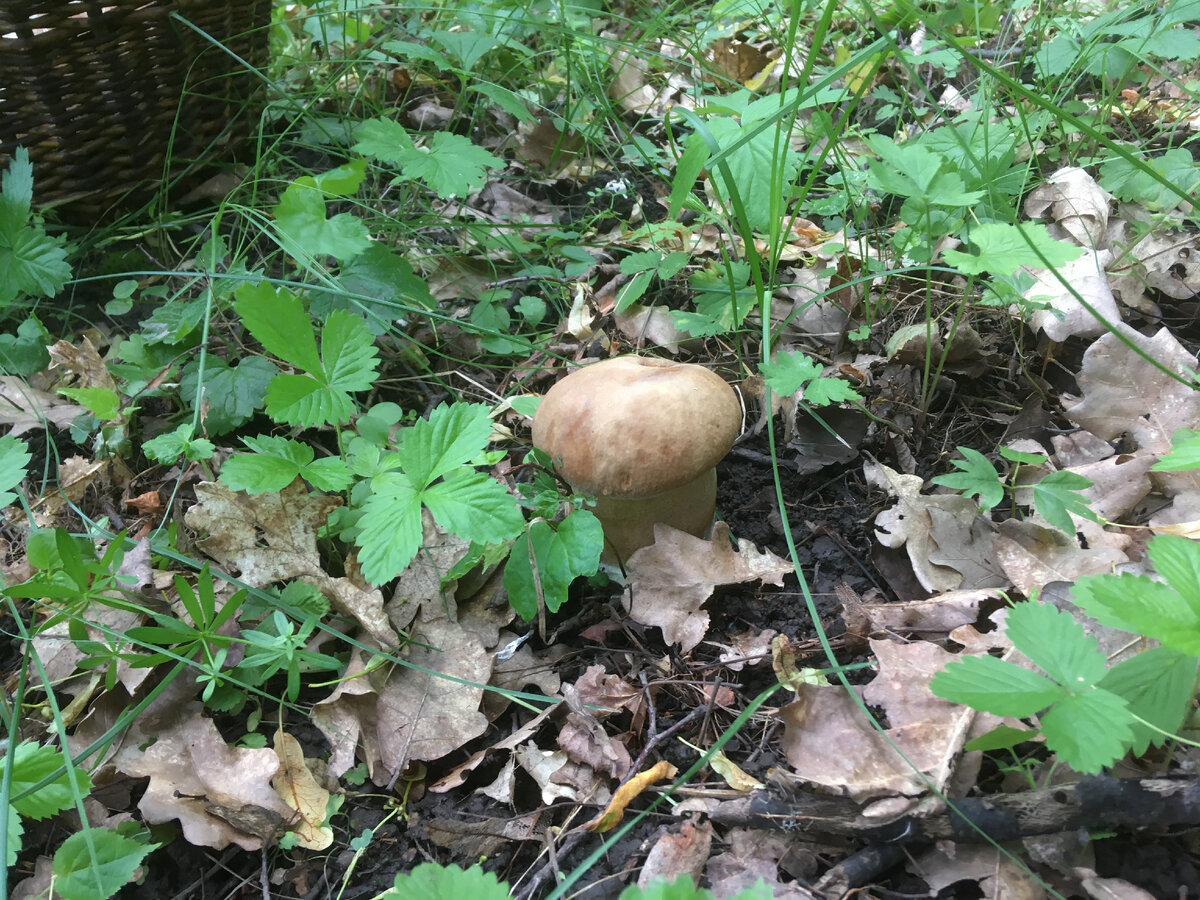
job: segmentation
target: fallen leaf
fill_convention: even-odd
[[[693,885],[697,884],[709,855],[713,840],[713,827],[708,821],[684,821],[677,831],[665,831],[650,849],[637,880],[638,887],[644,889],[655,879],[664,878],[672,884],[683,874],[691,878]]]
[[[186,512],[186,525],[208,535],[197,543],[201,549],[250,586],[259,587],[307,575],[323,575],[317,548],[317,531],[325,525],[330,512],[342,505],[341,498],[310,493],[301,480],[297,479],[280,492],[254,495],[232,491],[218,482],[201,482],[194,487],[199,503]]]
[[[1171,437],[1178,429],[1200,427],[1200,393],[1190,385],[1196,381],[1196,360],[1165,327],[1149,338],[1122,324],[1119,334],[1108,333],[1095,341],[1084,354],[1081,370],[1077,379],[1082,395],[1078,400],[1063,399],[1064,411],[1071,421],[1109,442],[1126,433],[1131,436],[1141,454],[1165,455],[1171,448]],[[1184,489],[1200,488],[1200,472],[1150,473],[1154,482],[1168,497]],[[1183,378],[1182,382],[1168,377],[1143,356],[1154,360]]]
[[[269,784],[279,769],[279,760],[273,750],[228,747],[212,720],[202,716],[200,703],[190,703],[192,711],[183,721],[157,734],[157,740],[143,751],[135,745],[125,747],[113,760],[118,771],[133,777],[148,777],[150,781],[138,807],[147,823],[156,824],[178,818],[186,839],[194,845],[221,849],[233,842],[248,850],[261,849],[265,837],[248,833],[208,808],[223,812],[241,811],[248,817],[238,824],[249,828],[249,814],[256,810],[285,824],[297,816]]]
[[[645,790],[657,782],[673,779],[678,772],[677,768],[666,760],[661,760],[651,768],[639,773],[618,788],[607,807],[600,815],[584,826],[587,830],[603,834],[615,827],[621,820],[628,805]]]
[[[299,742],[280,728],[275,735],[275,751],[280,763],[279,771],[272,780],[272,786],[290,808],[299,813],[300,819],[291,829],[297,836],[297,845],[310,850],[323,850],[332,845],[334,834],[327,821],[330,792],[320,785],[309,769]]]
[[[784,575],[792,572],[792,565],[769,551],[759,552],[750,541],[739,540],[737,552],[731,547],[728,526],[720,521],[713,526],[711,542],[663,525],[655,525],[655,543],[634,553],[628,563],[629,576],[628,611],[631,618],[643,624],[660,627],[667,643],[680,643],[683,653],[689,652],[703,639],[709,625],[709,615],[700,609],[712,594],[716,585],[757,581],[782,587]]]

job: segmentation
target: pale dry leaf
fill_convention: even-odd
[[[1099,574],[1111,571],[1114,566],[1129,561],[1125,554],[1112,548],[1082,548],[1075,536],[1068,536],[1057,530],[1040,525],[1030,520],[1009,519],[1000,524],[993,544],[996,557],[1015,588],[1027,597],[1056,581],[1073,582],[1084,575]]]
[[[1080,880],[1080,885],[1092,900],[1154,900],[1155,895],[1120,878],[1113,877],[1109,878],[1101,877],[1092,868],[1078,867],[1073,870],[1073,874]]]
[[[773,900],[814,900],[815,895],[796,881],[781,882],[781,869],[792,878],[811,884],[818,870],[818,858],[815,846],[800,835],[746,828],[734,828],[725,835],[726,851],[711,856],[705,871],[715,897],[731,897],[754,886],[759,879],[770,889]]]
[[[1027,215],[1034,219],[1048,219],[1059,226],[1075,243],[1083,247],[1098,248],[1106,245],[1111,197],[1086,170],[1078,167],[1066,167],[1051,173],[1045,183],[1033,189],[1025,199],[1024,208]]]
[[[368,767],[368,773],[376,783],[386,783],[387,777],[376,777],[382,766],[376,717],[377,692],[371,678],[366,676],[367,669],[364,652],[356,649],[352,653],[346,671],[329,697],[315,703],[310,715],[314,725],[324,734],[331,746],[331,753],[326,765],[330,777],[339,777],[355,765],[356,750],[361,738],[364,759]]]
[[[516,748],[514,754],[517,763],[530,775],[541,790],[542,802],[549,806],[562,799],[573,801],[579,797],[574,787],[552,781],[552,776],[569,763],[568,755],[562,750],[553,751],[541,750],[531,741]]]
[[[864,602],[860,605],[870,622],[871,630],[928,638],[948,634],[956,628],[977,622],[982,603],[999,599],[1004,595],[1000,589],[988,589],[947,591],[925,600],[906,602]]]
[[[474,793],[478,795],[484,795],[506,806],[513,806],[516,783],[516,762],[510,755],[497,777],[489,784],[476,789]]]
[[[265,839],[234,827],[227,818],[212,810],[260,810],[265,818],[290,822],[296,815],[270,785],[280,762],[272,749],[233,748],[226,744],[212,720],[202,716],[198,702],[191,714],[180,723],[157,734],[157,740],[143,751],[129,744],[114,759],[117,770],[132,777],[148,777],[150,781],[138,807],[146,821],[153,824],[179,819],[185,838],[194,845],[221,849],[233,842],[248,850],[261,849]]]
[[[0,424],[12,426],[6,434],[16,437],[34,428],[42,428],[47,422],[59,429],[65,429],[77,418],[87,412],[82,406],[67,401],[64,396],[34,387],[18,376],[1,375],[0,380]]]
[[[47,347],[52,365],[75,377],[73,380],[81,387],[97,387],[117,391],[117,384],[109,372],[103,359],[90,339],[85,335],[77,348],[63,339]]]
[[[684,821],[676,832],[669,830],[663,833],[653,845],[638,876],[637,885],[644,890],[655,878],[664,878],[671,883],[684,874],[696,885],[710,854],[713,838],[713,826],[707,821]]]
[[[399,637],[386,613],[381,589],[361,586],[347,577],[334,578],[322,572],[302,576],[300,580],[318,589],[336,611],[357,621],[370,636],[383,648],[393,650],[399,646]]]
[[[1073,402],[1064,398],[1064,410],[1071,421],[1109,442],[1127,433],[1135,442],[1140,454],[1163,455],[1171,449],[1171,437],[1177,429],[1200,426],[1200,392],[1190,386],[1196,379],[1196,360],[1165,327],[1150,338],[1126,326],[1120,326],[1120,335],[1110,333],[1096,340],[1085,352],[1078,382],[1083,397]],[[1195,472],[1153,473],[1154,482],[1169,496],[1190,487],[1200,487]],[[1143,357],[1149,357],[1183,378],[1182,382],[1169,377]]]
[[[550,697],[557,695],[562,682],[557,670],[558,661],[570,651],[559,643],[538,653],[537,657],[527,643],[523,644],[513,655],[505,659],[497,657],[493,665],[490,686],[504,690],[513,691],[527,690],[531,686],[544,695]],[[495,691],[487,691],[483,698],[482,707],[489,720],[494,722],[512,704],[510,698]],[[517,636],[503,631],[499,636],[498,646],[504,646]]]
[[[796,700],[779,712],[786,727],[782,743],[788,763],[799,778],[861,800],[899,794],[912,796],[925,791],[926,781],[921,772],[940,785],[950,776],[950,764],[973,729],[986,725],[973,711],[933,696],[928,686],[934,675],[956,657],[933,644],[924,642],[871,641],[871,647],[879,662],[879,675],[864,688],[858,689],[865,701],[883,707],[889,722],[885,737],[874,728],[861,709],[841,686],[802,684],[796,687]]]
[[[503,849],[511,849],[512,842],[526,840],[542,843],[545,839],[544,826],[538,827],[543,811],[535,810],[528,814],[503,818],[492,817],[467,820],[442,816],[424,820],[424,829],[433,843],[452,851],[457,859],[483,859],[493,857]],[[478,895],[471,892],[461,900],[474,900]],[[417,900],[422,894],[408,894],[412,900]]]
[[[1036,331],[1042,331],[1052,340],[1062,342],[1071,337],[1091,337],[1103,334],[1111,327],[1121,322],[1121,315],[1105,271],[1115,254],[1110,250],[1087,250],[1084,255],[1053,269],[1026,269],[1037,280],[1023,295],[1032,302],[1049,303],[1049,308],[1036,310],[1030,316],[1030,325]]]
[[[443,586],[442,581],[447,572],[465,556],[470,548],[470,543],[455,535],[448,534],[439,528],[428,508],[422,508],[422,541],[420,550],[400,575],[392,599],[385,606],[396,628],[403,628],[411,618],[408,612],[413,606],[431,605],[430,612],[456,619],[457,613],[454,597],[456,582],[452,581]],[[397,615],[397,607],[405,607],[405,613]]]
[[[200,548],[229,571],[251,586],[260,587],[306,575],[323,576],[317,545],[317,531],[326,524],[329,513],[343,503],[338,497],[311,494],[298,478],[281,492],[252,495],[232,491],[218,482],[201,482],[194,487],[199,503],[186,512],[185,521],[188,526],[209,535],[197,542]]]
[[[721,521],[713,525],[711,542],[663,525],[655,525],[655,543],[634,553],[628,562],[630,592],[627,596],[630,617],[642,624],[660,627],[667,643],[679,643],[686,654],[703,639],[709,625],[709,615],[701,609],[717,585],[742,583],[756,580],[781,587],[783,577],[792,571],[792,565],[769,551],[758,551],[750,541],[739,540],[736,552],[731,545],[728,526]]]
[[[1111,444],[1086,430],[1080,430],[1067,434],[1051,435],[1051,443],[1054,448],[1054,461],[1060,469],[1067,469],[1075,466],[1102,460],[1114,455],[1115,451]]]
[[[936,593],[963,588],[991,587],[997,584],[964,584],[966,573],[977,581],[995,578],[995,573],[991,568],[990,551],[980,531],[978,506],[972,500],[957,494],[921,495],[924,480],[920,476],[902,474],[881,463],[866,462],[863,469],[868,482],[884,489],[897,498],[896,505],[879,513],[875,521],[875,535],[881,544],[892,549],[905,548],[918,581],[926,590]]]
[[[1125,264],[1110,273],[1114,291],[1125,304],[1140,310],[1157,312],[1158,307],[1153,298],[1161,294],[1176,300],[1188,300],[1200,294],[1200,235],[1193,232],[1161,231],[1156,230],[1138,241],[1123,258]]]
[[[613,778],[623,778],[632,766],[632,759],[626,747],[618,740],[608,735],[604,728],[583,702],[572,684],[563,685],[562,694],[569,711],[559,730],[557,741],[559,748],[566,752],[572,761],[588,766],[597,772]]]
[[[530,740],[557,707],[551,706],[498,742],[487,748],[476,752],[466,761],[453,769],[439,780],[426,788],[432,793],[443,793],[461,786],[466,782],[468,776],[491,754],[508,751]]]
[[[488,727],[488,719],[480,710],[480,701],[491,674],[493,654],[485,650],[476,634],[444,619],[423,624],[414,632],[405,659],[407,665],[394,667],[378,691],[376,714],[379,748],[386,782],[413,760],[434,760],[446,755],[483,733]]]
[[[296,835],[299,846],[311,850],[324,850],[333,843],[333,829],[327,823],[327,811],[330,793],[318,783],[309,768],[299,741],[279,728],[274,737],[274,749],[280,764],[279,770],[272,780],[272,786],[290,808],[299,813],[300,819],[290,830]]]
[[[734,635],[729,638],[730,643],[706,642],[722,650],[717,661],[731,671],[740,672],[747,665],[753,666],[767,663],[771,658],[771,643],[777,632],[770,628],[759,631],[749,630],[740,634]]]
[[[1039,881],[1030,877],[1025,867],[1012,858],[1011,854],[992,846],[959,843],[950,845],[940,844],[915,857],[908,868],[923,879],[935,895],[954,884],[966,881],[977,887],[985,900],[1041,900],[1047,895]]]
[[[1149,522],[1150,527],[1155,533],[1180,535],[1194,539],[1200,539],[1200,490],[1189,490],[1177,494],[1173,499],[1171,505],[1152,516]]]

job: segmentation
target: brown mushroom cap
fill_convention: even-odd
[[[603,497],[637,498],[655,495],[690,482],[717,463],[729,451],[741,428],[741,407],[734,390],[717,375],[700,366],[660,359],[630,356],[602,361],[579,369],[559,381],[544,396],[535,416],[532,429],[534,445],[551,456],[559,473],[576,489]]]

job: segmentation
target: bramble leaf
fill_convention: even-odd
[[[952,465],[961,471],[931,478],[933,483],[959,491],[966,497],[978,496],[980,510],[986,512],[999,504],[1004,499],[1004,486],[991,462],[980,452],[970,448],[959,446],[957,451],[965,458],[951,460]]]
[[[472,459],[485,448],[492,429],[488,406],[481,404],[459,403],[448,405],[443,403],[434,410],[427,419],[418,420],[412,427],[403,430],[398,452],[402,469],[421,490],[438,478]]]
[[[1179,429],[1172,436],[1172,449],[1151,467],[1151,471],[1182,471],[1191,469],[1200,468],[1200,431],[1185,429]]]
[[[321,490],[336,491],[344,489],[351,483],[352,477],[344,461],[338,457],[327,457],[314,462],[314,451],[310,446],[281,436],[261,435],[241,439],[253,453],[232,455],[223,465],[219,481],[233,490],[241,490],[251,494],[282,490],[297,477],[302,477]]]
[[[1088,499],[1078,493],[1092,486],[1094,482],[1076,473],[1063,470],[1050,473],[1033,486],[1033,500],[1035,509],[1051,525],[1071,536],[1076,532],[1070,513],[1092,521],[1101,521],[1091,508]]]
[[[1099,651],[1097,638],[1088,636],[1071,615],[1045,603],[1030,601],[1016,605],[1009,613],[1006,625],[1006,634],[1015,646],[1052,679],[1072,691],[1078,691],[1096,684],[1106,673],[1106,657]]]
[[[1113,666],[1099,683],[1101,687],[1125,699],[1131,713],[1150,724],[1145,725],[1135,720],[1130,723],[1133,733],[1132,752],[1136,755],[1144,754],[1150,745],[1160,746],[1181,727],[1190,708],[1197,677],[1197,657],[1166,647],[1155,647],[1140,653]]]
[[[67,900],[95,900],[111,896],[132,880],[145,857],[161,844],[143,843],[120,834],[110,828],[94,827],[70,835],[55,852],[53,866],[55,895]]]
[[[950,249],[943,252],[944,259],[966,276],[987,273],[1005,276],[1011,275],[1023,267],[1040,268],[1060,266],[1081,256],[1085,251],[1083,247],[1051,237],[1045,225],[1027,222],[1016,225],[1003,223],[987,223],[974,227],[969,234],[969,244],[974,253]]]
[[[237,289],[235,308],[244,325],[267,352],[304,371],[317,373],[321,367],[312,320],[304,308],[301,298],[286,288],[277,288],[263,280],[256,284],[245,284]]]

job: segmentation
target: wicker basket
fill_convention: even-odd
[[[265,66],[271,0],[175,0],[168,2],[145,0],[3,0],[0,4],[0,168],[5,167],[18,144],[27,148],[34,163],[35,199],[39,206],[59,205],[66,218],[75,220],[142,201],[161,184],[167,158],[177,168],[205,156],[216,144],[226,145],[246,131],[245,101],[261,81],[246,66]]]

